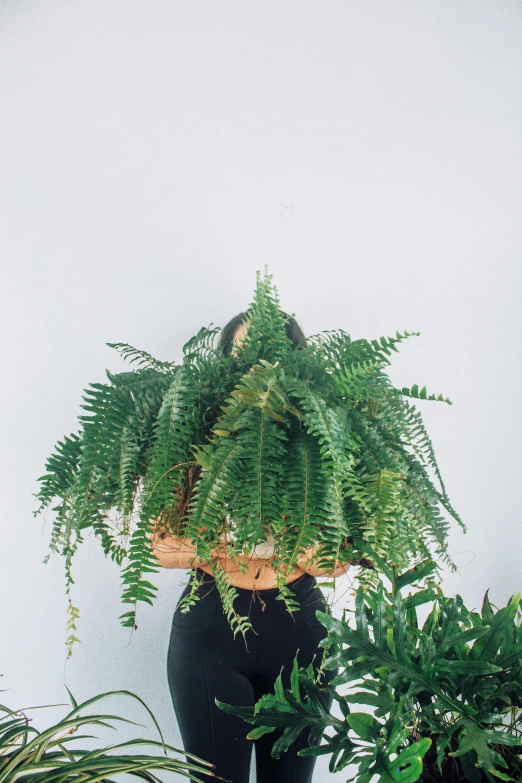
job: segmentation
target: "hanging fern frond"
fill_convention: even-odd
[[[91,526],[98,518],[100,509],[107,511],[114,505],[118,485],[117,478],[111,472],[111,467],[115,461],[115,454],[119,453],[121,437],[132,416],[134,406],[130,393],[123,389],[105,384],[94,383],[87,389],[83,398],[85,402],[81,407],[91,415],[80,415],[79,419],[83,425],[82,441],[81,445],[82,453],[75,486],[76,500],[75,504],[76,524],[79,530]]]
[[[370,400],[377,396],[381,396],[382,388],[385,378],[381,371],[382,363],[377,361],[366,361],[347,366],[341,367],[334,377],[334,383],[338,393],[342,400],[348,405],[355,407],[359,406],[361,402]]]
[[[346,523],[343,499],[345,492],[349,493],[353,483],[353,467],[355,456],[359,449],[359,444],[348,428],[346,420],[339,411],[329,407],[319,393],[311,390],[303,382],[294,381],[291,385],[292,393],[299,401],[300,407],[303,412],[303,423],[306,431],[318,438],[323,469],[330,490],[328,498],[329,512],[327,523],[323,531],[324,552],[327,559],[331,557],[334,563],[338,560],[343,541],[349,533]]]
[[[203,471],[194,493],[185,522],[185,535],[197,542],[197,555],[204,559],[210,559],[211,551],[207,539],[214,537],[217,533],[219,526],[225,515],[227,506],[232,493],[238,489],[242,473],[241,446],[235,439],[226,437],[219,440],[219,445],[215,446],[211,453],[206,452],[206,458]],[[207,535],[202,536],[200,532],[203,527]]]
[[[436,460],[432,442],[427,432],[420,413],[415,406],[404,401],[407,412],[404,419],[411,425],[411,432],[414,440],[417,453],[421,453],[423,457],[432,468],[436,475],[441,487],[439,498],[447,510],[458,522],[462,529],[466,532],[466,526],[452,506],[449,500],[439,467]]]
[[[132,609],[120,616],[122,626],[136,628],[137,602],[143,602],[152,605],[157,589],[151,582],[143,578],[144,573],[157,573],[160,568],[152,552],[150,539],[155,526],[151,520],[146,519],[139,521],[130,541],[128,555],[129,563],[125,568],[122,574],[124,588],[121,602],[131,604]]]
[[[175,367],[169,372],[163,372],[151,368],[113,374],[107,369],[106,374],[112,385],[118,388],[126,390],[131,396],[140,415],[144,416],[159,411],[164,395],[170,384],[180,369],[180,367]]]
[[[236,589],[231,585],[226,577],[226,571],[219,565],[213,568],[213,573],[219,593],[224,612],[228,620],[234,636],[238,633],[242,634],[245,639],[246,633],[252,626],[248,618],[238,614],[234,608],[234,601],[238,594]]]
[[[154,519],[164,513],[170,511],[178,502],[187,463],[192,463],[190,449],[198,422],[194,407],[194,388],[191,384],[186,370],[182,368],[175,375],[164,396],[155,424],[149,451],[149,465],[140,495],[140,519],[130,539],[128,554],[129,563],[123,572],[124,589],[121,601],[131,604],[133,608],[120,617],[123,626],[136,627],[137,602],[145,602],[151,604],[157,588],[143,577],[144,573],[158,573],[159,567],[152,550],[151,538],[156,526]]]
[[[398,544],[399,526],[398,522],[400,514],[399,510],[400,488],[403,478],[402,474],[383,469],[367,476],[363,481],[363,489],[366,495],[367,527],[364,533],[364,539],[370,543],[375,552],[381,556],[386,556],[396,565],[400,568],[405,564],[401,562],[396,562],[403,554]]]
[[[284,463],[286,434],[284,428],[277,423],[265,409],[247,410],[236,425],[237,440],[243,456],[241,485],[230,502],[231,515],[242,528],[240,540],[254,544],[265,538],[264,526],[271,523],[280,516],[280,487],[284,474]]]
[[[282,520],[275,528],[275,535],[286,539],[289,544],[290,554],[288,564],[295,562],[298,554],[302,551],[316,544],[323,528],[328,522],[329,509],[319,441],[314,435],[308,433],[294,420],[288,432],[288,440],[285,458],[285,471],[284,492],[281,498]]]
[[[191,382],[186,369],[182,368],[175,376],[164,396],[154,427],[153,437],[148,456],[149,464],[145,479],[141,502],[141,516],[150,519],[157,516],[163,511],[171,509],[176,504],[176,493],[181,489],[181,478],[187,463],[191,461],[190,448],[199,425],[198,416],[198,409],[195,405],[197,391]]]
[[[34,517],[39,514],[58,496],[63,497],[64,491],[71,487],[75,479],[82,450],[81,435],[73,433],[69,436],[65,436],[63,440],[56,443],[54,452],[48,459],[46,463],[46,473],[37,480],[42,483],[39,492],[32,494],[39,499],[41,504],[39,508],[33,512]]]

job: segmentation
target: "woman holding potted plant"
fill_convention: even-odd
[[[274,540],[269,536],[267,542],[253,548],[249,555],[240,555],[233,560],[227,556],[227,542],[213,550],[213,561],[221,566],[238,594],[233,606],[240,614],[249,618],[253,630],[244,639],[234,634],[225,616],[211,566],[194,555],[196,548],[191,539],[175,537],[159,529],[153,537],[153,551],[161,566],[169,568],[193,568],[191,579],[180,600],[189,595],[194,580],[198,581],[199,599],[186,615],[181,613],[179,603],[174,614],[168,654],[168,676],[173,703],[186,751],[215,764],[215,774],[235,783],[248,783],[253,742],[246,739],[247,726],[241,718],[221,712],[215,704],[215,699],[242,705],[252,705],[272,687],[281,670],[288,687],[293,660],[298,650],[302,666],[308,666],[315,658],[314,666],[319,667],[323,655],[319,643],[326,635],[325,629],[314,616],[317,609],[326,611],[327,605],[314,577],[321,574],[340,575],[350,567],[345,563],[328,572],[307,562],[319,547],[312,547],[299,556],[298,564],[288,571],[286,581],[300,606],[295,615],[290,614],[281,600],[277,601],[276,571],[271,567]],[[304,733],[280,759],[272,758],[271,751],[277,735],[263,735],[256,740],[256,766],[258,783],[311,782],[316,757],[299,757],[296,752],[307,746]],[[224,353],[234,354],[246,335],[250,323],[246,313],[241,313],[229,322],[222,331],[219,344]],[[306,341],[294,318],[287,320],[287,335],[295,348]],[[338,673],[334,670],[325,674],[321,683],[325,685]]]
[[[358,578],[369,585],[390,563],[398,573],[433,558],[454,567],[447,551],[448,514],[465,527],[450,503],[427,431],[411,398],[452,402],[441,395],[428,394],[425,386],[395,388],[384,370],[403,340],[420,333],[398,332],[391,338],[353,340],[343,329],[305,337],[293,319],[280,310],[275,287],[259,273],[252,305],[222,329],[203,328],[183,346],[183,363],[161,361],[125,343],[107,343],[139,368],[115,374],[107,370],[108,384],[94,383],[84,391],[80,430],[58,441],[41,478],[38,514],[59,499],[49,548],[64,555],[69,619],[67,624],[69,656],[77,639],[78,610],[71,601],[71,564],[86,531],[93,530],[104,550],[122,569],[123,602],[130,609],[120,616],[122,626],[137,630],[137,607],[152,603],[157,589],[148,577],[162,566],[195,570],[174,612],[169,661],[169,680],[188,750],[219,759],[219,765],[246,780],[249,763],[244,721],[226,724],[213,703],[249,704],[272,688],[284,662],[283,677],[288,678],[295,652],[312,659],[326,633],[315,612],[327,606],[313,576],[344,573],[349,563],[364,567]],[[311,780],[312,760],[287,754],[279,763],[267,726],[260,726],[248,738],[257,740],[258,780]],[[298,682],[290,674],[290,683],[296,696]],[[302,741],[296,726],[295,751]],[[217,350],[212,342],[221,331]]]

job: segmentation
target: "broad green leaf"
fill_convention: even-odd
[[[482,614],[482,619],[484,623],[489,625],[494,616],[494,612],[489,600],[489,588],[484,595],[481,616]]]
[[[494,744],[498,744],[515,747],[522,745],[521,737],[517,735],[505,732],[485,729],[483,733],[490,743]]]
[[[360,691],[353,694],[348,694],[344,696],[345,701],[356,704],[364,704],[377,707],[388,707],[392,703],[389,698],[383,694],[378,694]]]
[[[379,737],[382,726],[374,717],[366,713],[351,713],[347,716],[346,720],[348,724],[361,739],[367,740],[376,739]]]
[[[483,729],[470,721],[466,720],[457,751],[448,753],[451,756],[457,757],[474,750],[477,756],[477,762],[476,766],[490,772],[500,766],[505,768],[507,766],[501,755],[489,747],[488,737]]]
[[[388,770],[394,783],[415,783],[419,778],[423,770],[423,758],[431,745],[431,738],[424,738],[419,741],[412,744],[400,752],[394,761],[388,763]]]
[[[361,585],[357,590],[356,599],[356,615],[357,631],[365,641],[369,640],[368,622],[365,609],[365,596],[364,589]]]
[[[373,623],[374,639],[375,644],[378,650],[383,652],[387,650],[386,625],[386,607],[384,602],[383,587],[381,583],[376,598],[376,602],[374,612],[374,621]]]
[[[265,734],[275,731],[275,727],[267,726],[258,726],[251,731],[246,735],[246,739],[252,740],[256,740]]]
[[[412,583],[423,579],[434,571],[437,566],[436,562],[430,560],[426,560],[397,577],[396,584],[397,589],[399,590]]]
[[[290,675],[291,691],[295,697],[299,700],[301,699],[299,687],[299,673],[298,671],[299,667],[297,661],[297,654],[294,658],[291,674]]]
[[[507,631],[511,626],[518,610],[520,603],[520,592],[510,598],[507,606],[501,609],[494,614],[490,621],[490,628],[489,633],[474,644],[471,652],[471,656],[474,660],[481,661],[489,661],[493,660],[502,642]]]
[[[403,606],[406,611],[417,606],[422,605],[435,599],[436,595],[434,591],[430,588],[418,592],[403,599]]]
[[[488,633],[490,631],[489,626],[482,626],[460,631],[459,633],[449,637],[439,646],[438,650],[439,654],[442,654],[456,645],[463,645]]]
[[[393,635],[396,659],[400,663],[406,663],[408,659],[406,634],[405,611],[402,605],[402,598],[400,592],[395,595],[393,610]]]
[[[502,671],[502,667],[482,661],[460,661],[461,660],[440,660],[435,663],[435,669],[441,671],[445,671],[456,674],[471,675],[482,675],[493,674]]]

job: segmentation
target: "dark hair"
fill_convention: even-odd
[[[219,337],[218,346],[225,354],[229,354],[233,344],[233,339],[237,328],[249,318],[249,313],[242,312],[237,315],[228,322],[223,328]],[[288,319],[285,324],[285,329],[287,337],[291,340],[293,349],[308,346],[306,339],[303,332],[297,322],[293,317],[288,318],[288,314],[280,309],[281,315]]]

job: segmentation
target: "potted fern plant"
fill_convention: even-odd
[[[123,601],[129,608],[121,617],[122,626],[135,627],[138,603],[152,603],[156,589],[149,576],[160,569],[150,543],[158,529],[194,541],[198,560],[210,563],[232,630],[245,634],[251,624],[232,609],[236,592],[211,554],[227,533],[234,532],[227,554],[232,559],[270,537],[274,539],[276,579],[281,596],[290,611],[296,608],[285,582],[285,571],[313,548],[313,563],[326,568],[348,562],[376,568],[379,558],[403,568],[427,558],[451,564],[447,551],[448,516],[465,527],[450,503],[423,420],[412,399],[451,401],[426,392],[426,387],[395,388],[384,370],[402,342],[418,332],[399,334],[389,338],[352,340],[342,329],[310,336],[295,350],[288,339],[276,289],[266,268],[263,278],[259,272],[249,313],[250,327],[236,354],[226,354],[213,343],[220,328],[203,328],[184,345],[182,363],[161,361],[124,343],[107,343],[136,367],[130,372],[107,373],[108,383],[92,383],[84,392],[79,431],[58,441],[41,477],[36,514],[57,501],[49,550],[64,555],[69,606],[69,654],[76,639],[77,610],[70,597],[71,563],[86,530],[93,530],[105,551],[122,569]],[[182,605],[186,612],[197,598],[197,581]],[[368,563],[364,544],[370,544],[377,560]]]

